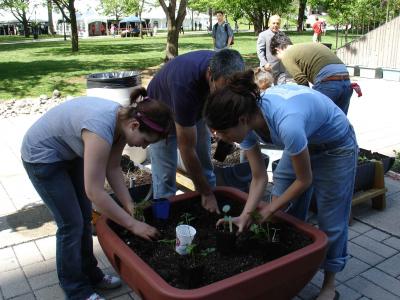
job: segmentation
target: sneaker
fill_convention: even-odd
[[[120,287],[122,283],[121,282],[120,278],[110,275],[105,275],[101,281],[94,286],[95,288],[104,289],[112,289]]]
[[[94,293],[90,295],[91,296],[86,299],[87,300],[107,300],[96,293]]]

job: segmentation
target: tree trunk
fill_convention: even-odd
[[[306,6],[307,0],[300,0],[299,5],[298,15],[297,24],[297,32],[302,32],[303,30],[304,17],[304,13]]]
[[[51,35],[55,35],[55,32],[54,27],[52,14],[53,6],[52,0],[47,0],[48,19],[48,24],[49,32]]]
[[[208,29],[206,29],[212,31],[212,25],[213,27],[212,20],[212,15],[213,13],[212,8],[209,8],[209,24],[210,24]]]
[[[30,38],[30,31],[27,19],[25,17],[22,21],[23,28],[24,34],[24,36],[28,38],[29,36]]]
[[[163,9],[166,15],[168,27],[166,50],[165,62],[173,58],[178,55],[178,47],[179,31],[182,25],[185,18],[186,12],[187,0],[180,0],[178,11],[176,15],[176,0],[170,0],[167,7],[165,0],[158,0]]]
[[[76,19],[76,11],[74,5],[74,0],[69,0],[68,10],[69,10],[70,15],[71,35],[72,48],[72,52],[79,52],[78,31]]]
[[[178,55],[178,49],[179,29],[176,25],[175,20],[171,20],[171,18],[168,18],[168,31],[167,35],[166,54],[165,61],[171,60],[172,59],[176,56]]]
[[[263,13],[261,12],[256,12],[252,17],[252,23],[253,21],[255,35],[257,35],[261,32],[263,31]]]

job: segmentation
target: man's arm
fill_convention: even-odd
[[[201,194],[208,195],[212,193],[212,189],[209,184],[203,173],[200,161],[197,155],[196,149],[197,139],[197,135],[196,126],[186,127],[181,126],[177,123],[175,123],[177,138],[178,148],[180,152],[182,159],[186,169],[189,176],[193,181],[197,191],[199,191]]]

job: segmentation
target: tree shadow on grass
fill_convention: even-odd
[[[30,62],[11,62],[0,63],[0,69],[5,71],[0,73],[0,80],[2,87],[2,93],[11,95],[7,98],[21,98],[32,95],[32,90],[37,89],[41,87],[41,92],[45,92],[51,93],[53,89],[58,88],[63,94],[66,91],[76,95],[80,93],[84,87],[86,81],[85,76],[94,73],[124,70],[141,70],[158,65],[162,61],[160,57],[154,57],[150,58],[133,58],[128,61],[123,61],[119,62],[114,60],[82,61],[76,59],[62,60],[41,60]]]

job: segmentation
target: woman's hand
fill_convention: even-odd
[[[143,222],[138,221],[134,219],[134,223],[128,228],[127,229],[129,230],[134,234],[142,238],[150,241],[158,239],[160,235],[160,234],[156,228],[149,225]]]
[[[234,216],[232,219],[232,223],[239,228],[237,232],[240,233],[244,231],[246,229],[251,225],[251,219],[249,215],[243,215],[243,214],[235,218]],[[226,222],[223,217],[217,221],[216,226],[217,227]]]
[[[201,197],[201,203],[203,207],[203,208],[212,213],[216,212],[216,213],[220,214],[220,213],[216,199],[214,193],[209,193],[211,194],[207,195],[202,194]]]

